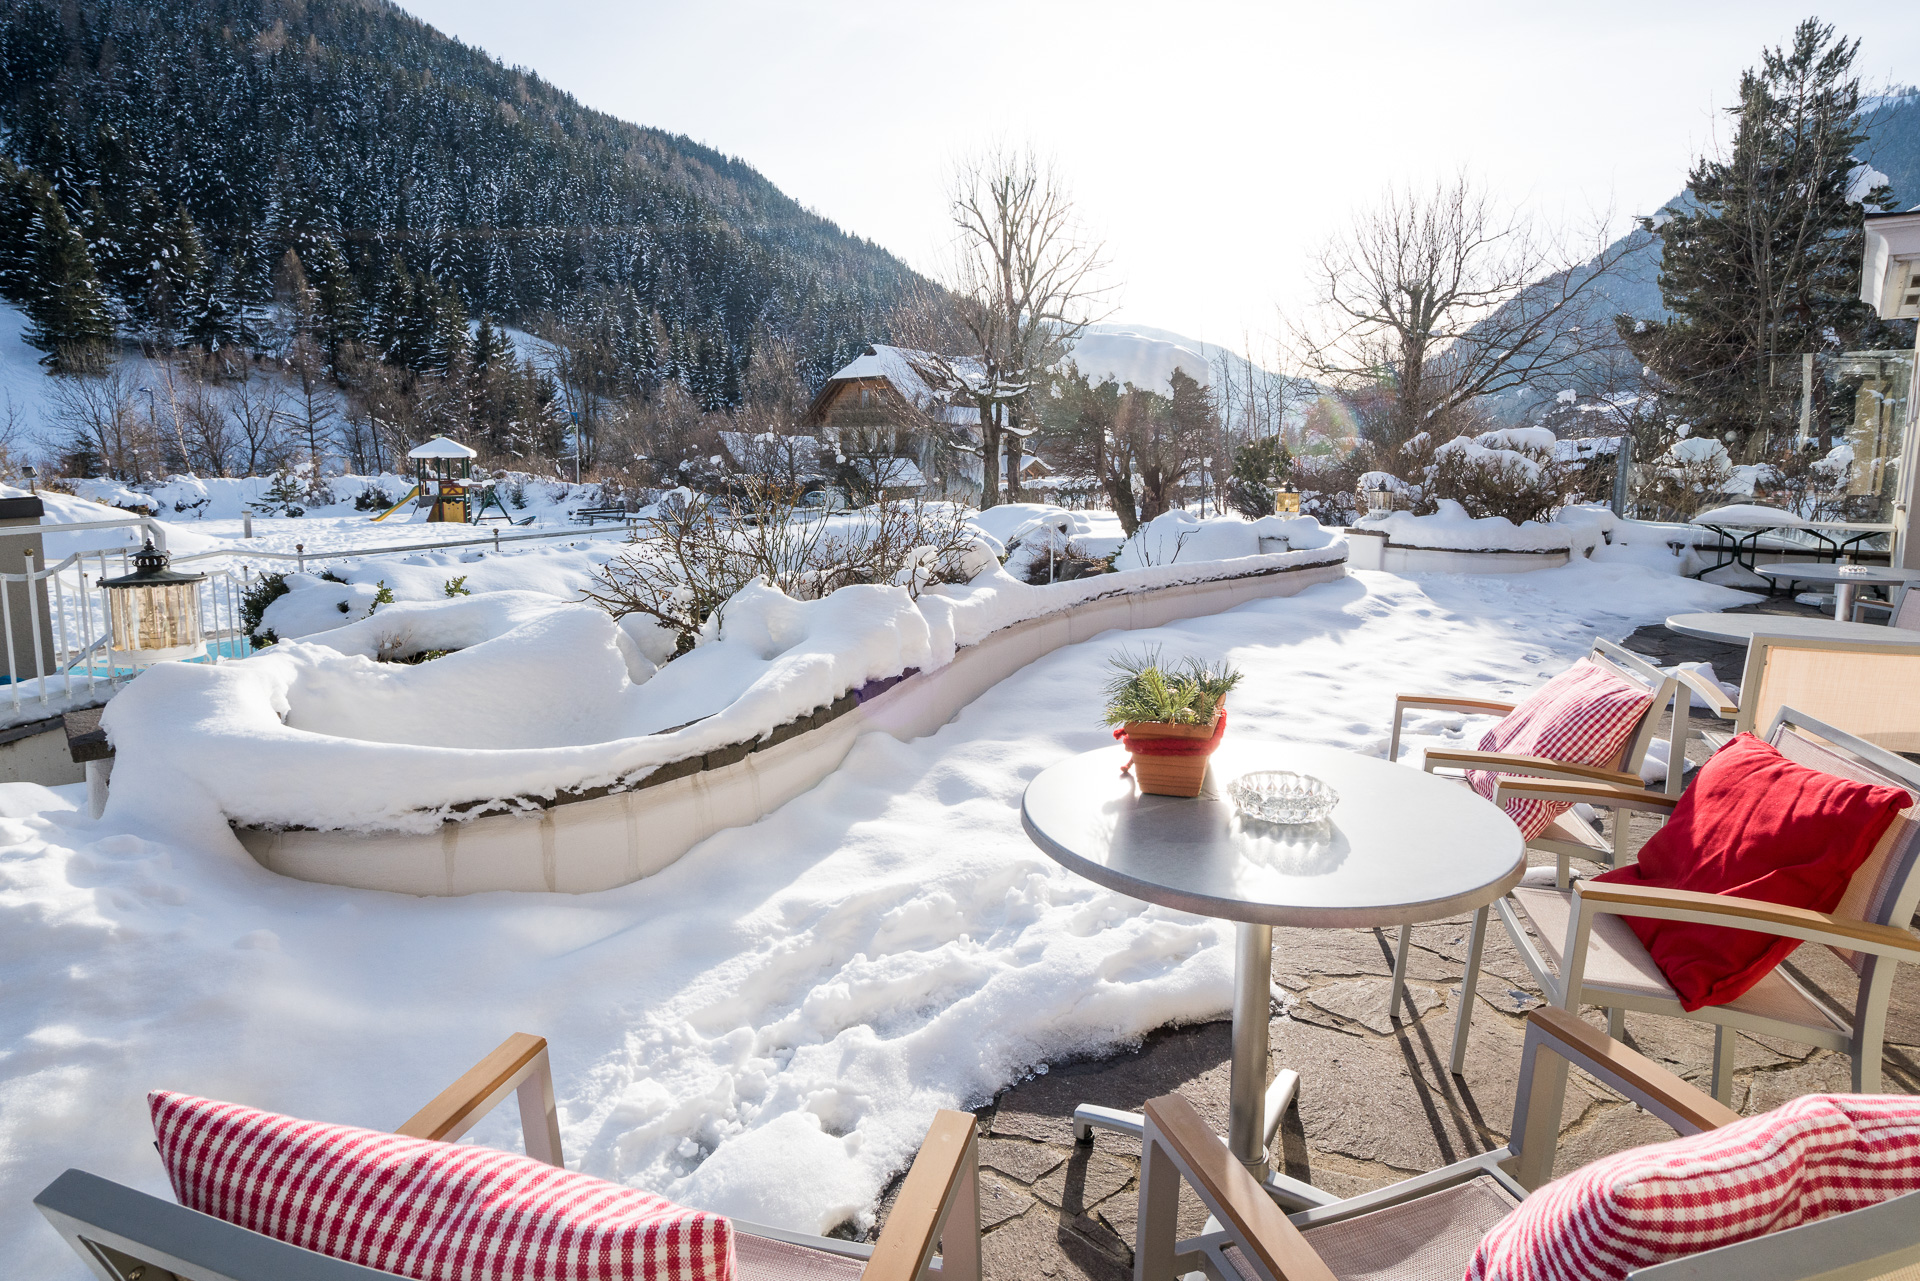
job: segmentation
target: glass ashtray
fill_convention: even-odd
[[[1329,817],[1339,801],[1338,794],[1318,778],[1291,771],[1258,771],[1241,776],[1231,787],[1231,796],[1237,810],[1242,816],[1276,824],[1297,825],[1317,823]]]
[[[1875,572],[1873,567],[1849,564],[1837,567],[1837,573],[1842,576],[1866,576]]]

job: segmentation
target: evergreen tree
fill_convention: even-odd
[[[16,304],[24,304],[31,290],[33,257],[32,232],[34,208],[31,189],[25,177],[10,161],[0,158],[0,296]]]
[[[311,253],[302,263],[308,268],[316,299],[316,337],[331,358],[336,358],[343,345],[358,340],[360,333],[359,298],[350,266],[336,239],[323,235],[311,241]]]
[[[112,340],[112,321],[85,242],[70,222],[58,197],[44,180],[35,177],[28,180],[34,206],[29,230],[31,283],[24,306],[32,323],[26,341],[48,353],[43,362],[61,370],[72,367]]]
[[[1833,27],[1811,19],[1798,25],[1790,48],[1764,50],[1761,66],[1742,75],[1732,147],[1724,157],[1702,159],[1689,174],[1688,198],[1642,224],[1663,243],[1663,267],[1659,283],[1671,320],[1655,323],[1619,322],[1623,339],[1661,382],[1665,404],[1697,433],[1724,440],[1736,461],[1754,461],[1770,452],[1774,431],[1790,428],[1797,418],[1799,355],[1841,351],[1873,341],[1881,325],[1858,299],[1857,279],[1862,253],[1862,208],[1885,209],[1892,203],[1888,189],[1857,190],[1863,168],[1854,153],[1862,142],[1859,79],[1850,73],[1859,42],[1835,38]]]
[[[176,206],[175,215],[160,237],[158,252],[150,264],[146,306],[150,327],[163,345],[170,345],[186,333],[196,317],[209,310],[211,292],[206,251],[197,226],[183,203]]]

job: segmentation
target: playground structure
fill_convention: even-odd
[[[493,479],[472,477],[472,463],[478,452],[444,436],[437,436],[409,451],[408,457],[414,464],[417,484],[392,507],[371,519],[383,522],[411,501],[417,504],[412,518],[435,523],[477,523],[491,518],[511,524],[515,523],[495,492]],[[485,515],[489,506],[499,513],[494,518]]]

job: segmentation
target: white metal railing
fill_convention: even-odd
[[[36,566],[33,551],[23,552],[23,573],[0,573],[0,635],[4,635],[8,702],[14,718],[35,701],[43,711],[98,700],[116,688],[133,673],[115,661],[106,599],[99,581],[132,571],[129,548],[75,552],[54,564]],[[220,569],[208,574],[207,589],[201,594],[202,629],[210,662],[245,657],[253,649],[240,624],[240,599],[251,583],[244,567],[239,573]],[[16,596],[24,596],[31,653],[16,638]],[[64,532],[75,526],[37,527]],[[111,522],[94,522],[98,527],[111,527]]]
[[[491,547],[498,552],[505,543],[544,540],[579,540],[614,534],[631,538],[645,519],[629,516],[623,520],[573,529],[510,534],[503,534],[496,526],[489,537],[424,542],[408,544],[309,551],[304,544],[295,544],[295,553],[275,552],[237,547],[173,557],[175,565],[215,559],[234,559],[246,562],[269,561],[291,562],[303,573],[309,561],[337,561],[411,552],[473,547]],[[43,526],[42,532],[80,528],[76,526]]]
[[[133,673],[114,662],[107,607],[99,580],[131,572],[131,548],[80,550],[51,565],[35,565],[35,552],[23,553],[24,573],[0,573],[0,633],[4,633],[7,687],[0,703],[14,722],[34,704],[47,712],[108,697]],[[309,561],[336,561],[487,545],[498,551],[505,543],[633,536],[642,522],[631,516],[604,526],[524,533],[504,533],[496,526],[487,537],[317,551],[296,543],[294,553],[232,548],[174,557],[174,566],[216,560],[231,562],[225,567],[206,566],[208,586],[201,599],[208,660],[216,662],[245,657],[254,649],[241,624],[241,598],[256,582],[255,562],[283,562],[305,571]],[[166,547],[166,526],[147,514],[92,521],[0,527],[0,538],[36,535],[44,537],[97,530],[137,529],[163,551]],[[25,596],[31,654],[15,639],[15,596]],[[13,591],[11,584],[25,584],[25,592]]]

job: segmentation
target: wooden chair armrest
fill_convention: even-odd
[[[1715,924],[1829,944],[1843,948],[1897,956],[1910,961],[1920,960],[1920,937],[1902,928],[1740,897],[1656,887],[1585,881],[1575,888],[1576,908],[1583,899],[1615,914]]]
[[[1687,689],[1699,695],[1708,705],[1708,709],[1721,719],[1730,720],[1737,718],[1740,709],[1737,703],[1728,702],[1724,693],[1717,685],[1706,680],[1697,673],[1681,668],[1676,673],[1677,679]]]
[[[944,1240],[941,1276],[977,1280],[980,1274],[977,1150],[974,1116],[960,1111],[940,1110],[911,1167],[861,1276],[863,1281],[916,1281]]]
[[[1536,779],[1502,777],[1496,788],[1495,803],[1516,797],[1589,804],[1610,807],[1670,813],[1679,800],[1679,796],[1647,791],[1642,787],[1592,781]]]
[[[1414,707],[1438,710],[1471,710],[1504,713],[1510,713],[1517,704],[1499,701],[1457,696],[1435,696],[1405,694],[1395,696],[1396,715],[1401,708]]]
[[[1541,1044],[1592,1075],[1651,1108],[1683,1133],[1719,1128],[1740,1119],[1739,1114],[1671,1072],[1565,1010],[1545,1006],[1528,1014],[1529,1034],[1541,1037]]]
[[[1334,1274],[1243,1165],[1234,1159],[1187,1100],[1175,1093],[1148,1100],[1143,1111],[1154,1135],[1170,1149],[1184,1174],[1241,1245],[1276,1281],[1335,1281]]]
[[[514,1033],[393,1132],[404,1136],[450,1142],[457,1140],[511,1092],[518,1092],[526,1154],[556,1166],[563,1165],[545,1038],[523,1033]]]
[[[1565,763],[1539,757],[1465,749],[1438,748],[1428,750],[1425,757],[1428,765],[1440,764],[1462,768],[1542,777],[1599,781],[1636,789],[1643,787],[1643,781],[1636,775],[1601,767]]]

